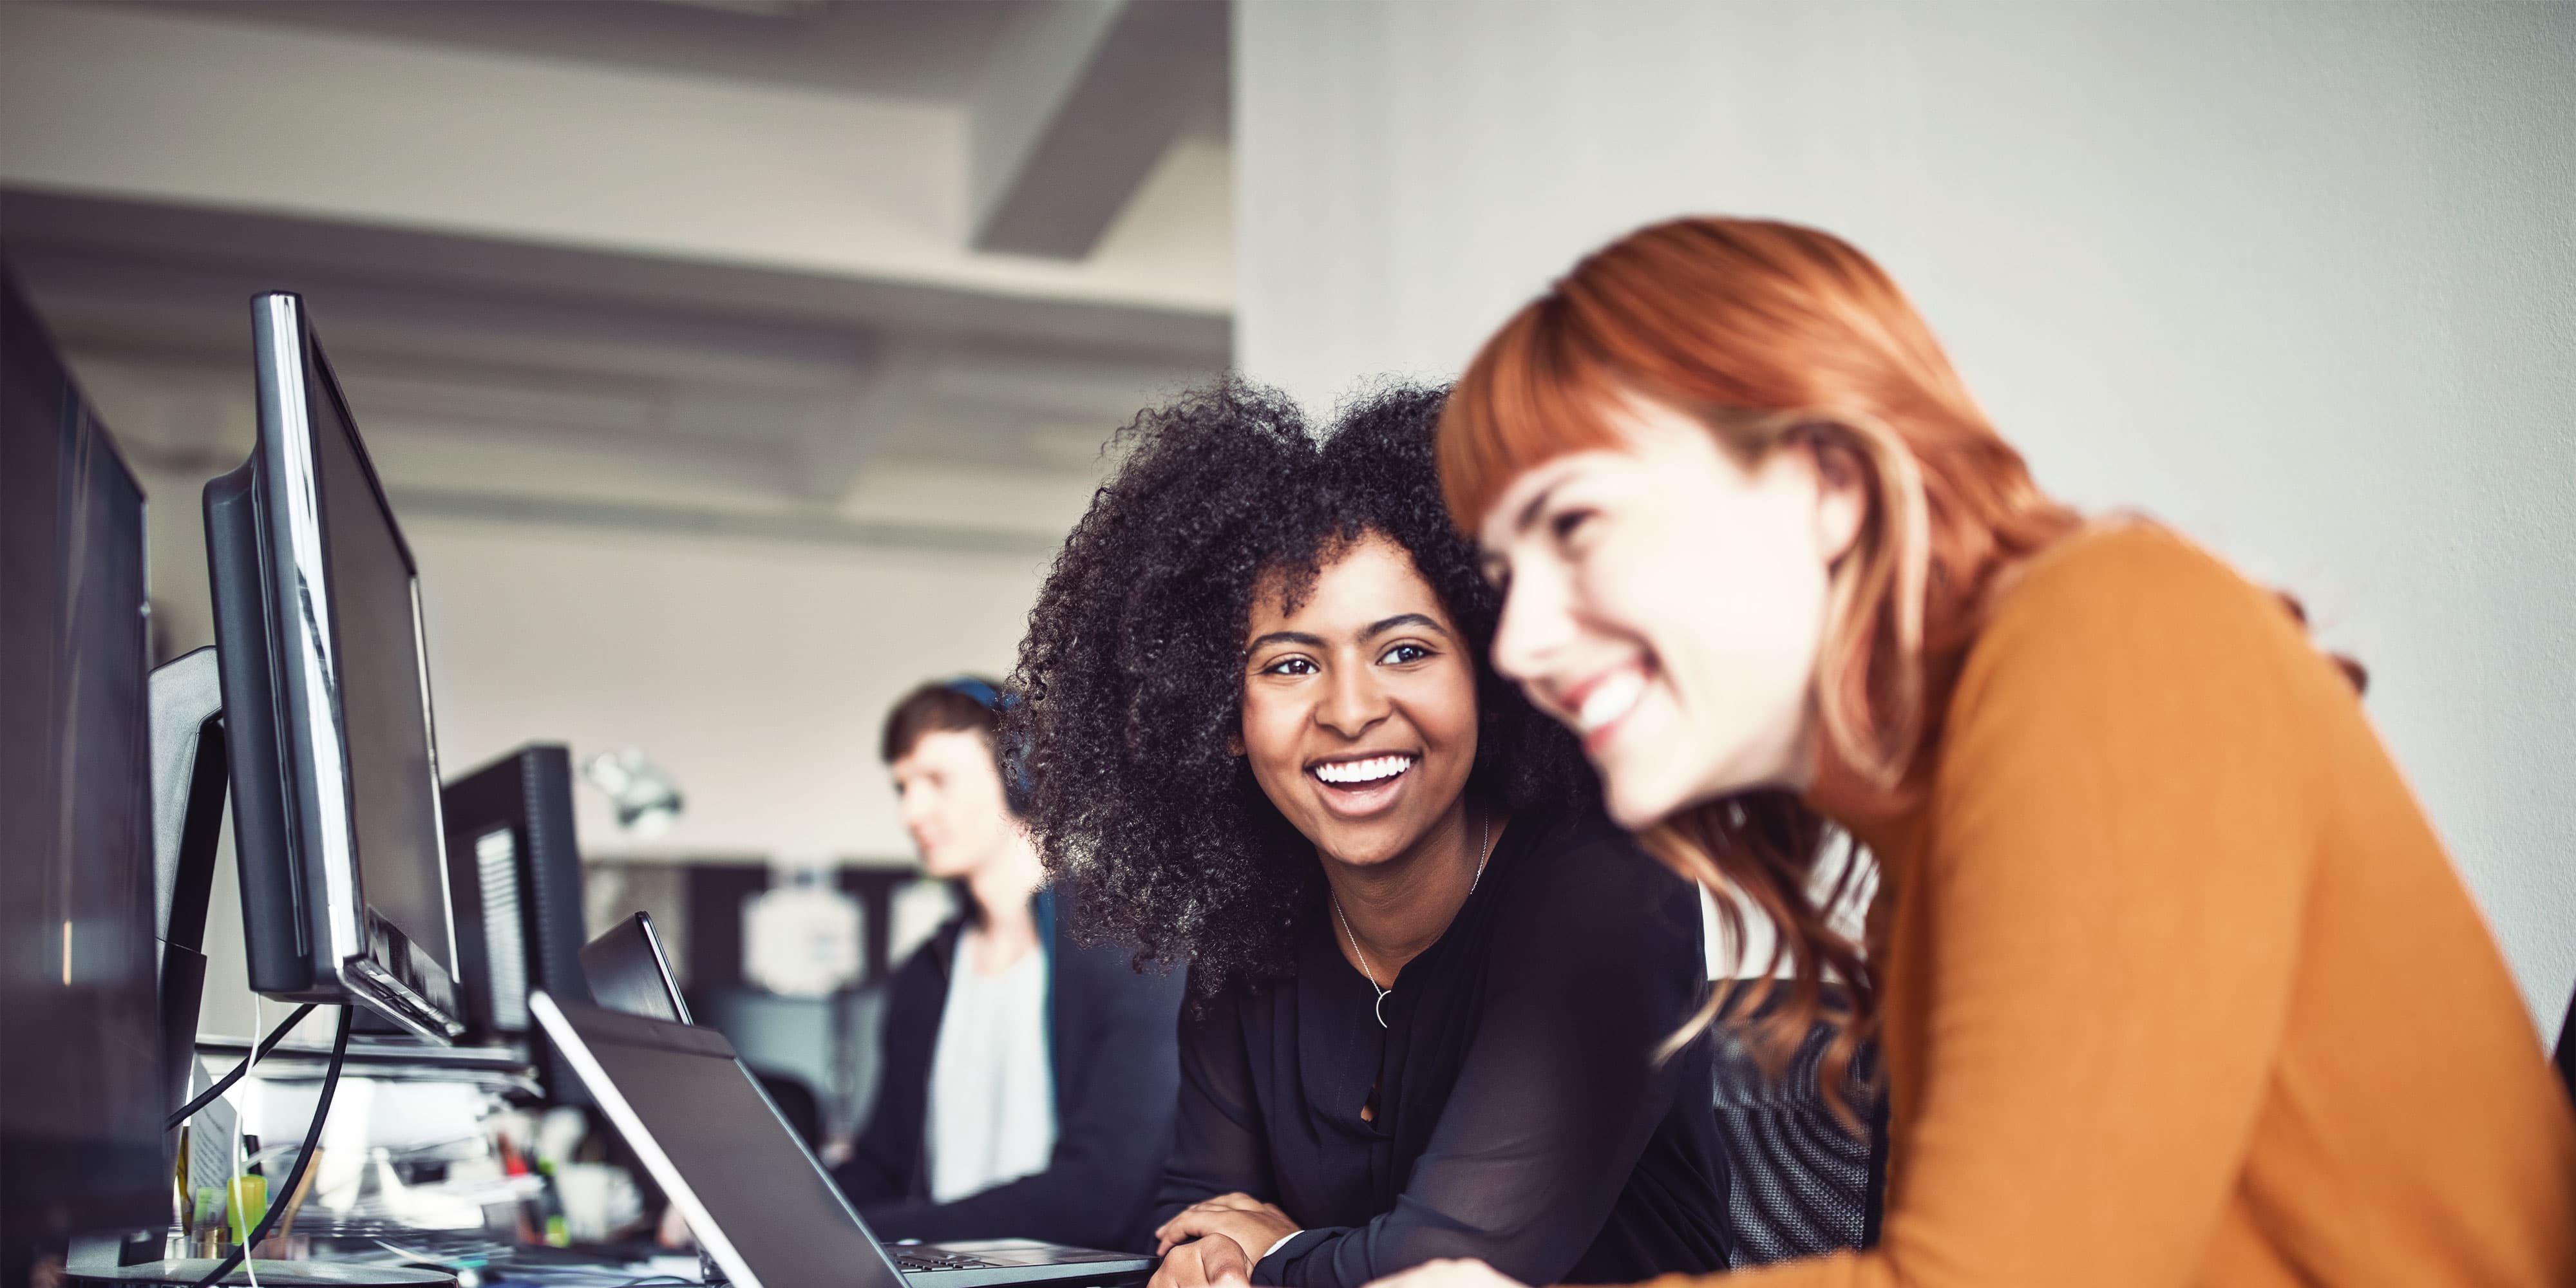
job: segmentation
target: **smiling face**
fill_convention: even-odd
[[[1706,424],[1662,404],[1632,398],[1615,418],[1624,446],[1562,455],[1525,471],[1504,491],[1479,525],[1490,574],[1506,584],[1506,605],[1495,643],[1494,663],[1541,708],[1574,728],[1602,775],[1609,812],[1622,826],[1639,830],[1688,805],[1760,787],[1803,787],[1813,774],[1814,680],[1833,564],[1851,547],[1865,508],[1857,481],[1835,455],[1795,441],[1776,446],[1749,468],[1723,450]]]
[[[944,880],[969,877],[1005,852],[1014,828],[989,736],[978,730],[956,729],[925,732],[890,768],[897,794],[900,818],[919,851],[926,875]]]
[[[1369,533],[1320,569],[1311,592],[1293,613],[1284,611],[1275,587],[1256,594],[1249,627],[1240,744],[1263,791],[1284,816],[1329,859],[1356,865],[1378,864],[1411,852],[1458,806],[1477,750],[1476,670],[1466,643],[1438,597],[1401,546]]]

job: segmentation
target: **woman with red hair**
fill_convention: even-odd
[[[1841,1049],[1878,1036],[1892,1100],[1886,1214],[1875,1249],[1755,1272],[1766,1285],[2576,1284],[2576,1122],[2481,917],[2358,703],[2359,668],[2318,654],[2290,605],[2153,523],[2090,521],[2047,496],[1979,410],[1921,318],[1877,264],[1829,234],[1777,223],[1694,218],[1640,230],[1586,259],[1485,344],[1448,404],[1439,447],[1447,498],[1508,594],[1494,661],[1539,707],[1574,727],[1603,776],[1611,812],[1669,865],[1749,900],[1777,923],[1781,994],[1765,1022],[1785,1040],[1822,1016],[1841,1026]],[[1882,871],[1864,948],[1832,929],[1822,858],[1842,833],[1867,845]],[[1412,1288],[1463,1288],[1500,1279],[1476,1263],[1444,1262],[1386,1281]]]

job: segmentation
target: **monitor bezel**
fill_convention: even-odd
[[[274,293],[257,297],[254,310],[267,562],[277,592],[269,604],[278,689],[290,728],[281,748],[287,758],[285,817],[304,876],[311,941],[324,948],[310,963],[328,985],[424,1037],[447,1042],[465,1031],[456,971],[451,971],[367,904],[355,842],[356,825],[346,729],[338,690],[339,626],[324,546],[327,517],[318,472],[319,433],[312,403],[324,398],[349,431],[349,444],[382,512],[406,571],[428,770],[427,782],[448,962],[457,961],[452,891],[448,885],[436,742],[417,561],[397,521],[367,449],[296,294]],[[326,624],[320,632],[310,629],[299,605],[310,604],[310,621]]]

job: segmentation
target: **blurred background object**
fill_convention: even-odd
[[[746,951],[744,969],[749,979],[769,992],[785,997],[821,998],[860,982],[863,965],[862,915],[856,899],[828,884],[828,870],[808,863],[787,868],[784,880],[746,901],[742,910]]]
[[[582,762],[582,779],[607,794],[614,805],[619,830],[642,838],[654,838],[667,833],[686,807],[684,798],[669,777],[645,758],[640,750],[630,747],[616,753],[601,753]]]

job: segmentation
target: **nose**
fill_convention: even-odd
[[[1333,667],[1327,678],[1325,691],[1316,709],[1317,723],[1345,738],[1357,738],[1390,714],[1392,706],[1367,665]]]
[[[920,826],[930,812],[929,793],[916,785],[900,790],[898,794],[898,817],[901,824],[917,838]]]
[[[1526,687],[1545,678],[1551,660],[1575,634],[1570,581],[1562,569],[1534,560],[1513,571],[1492,646],[1492,661],[1500,675]]]

